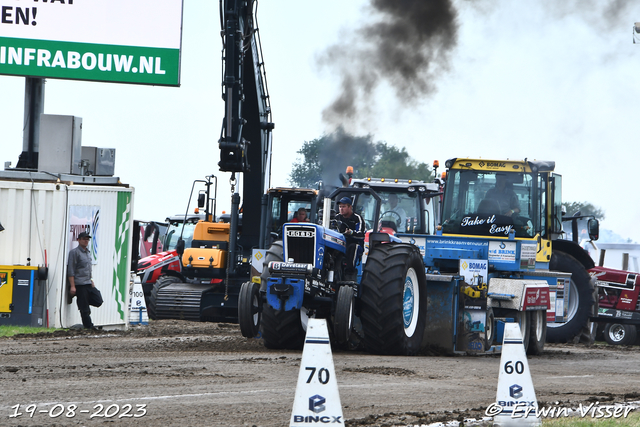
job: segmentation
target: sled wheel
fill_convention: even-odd
[[[334,332],[336,340],[340,345],[347,343],[350,338],[351,331],[353,324],[354,302],[354,292],[352,286],[345,285],[340,287],[338,294],[334,318]]]
[[[363,329],[365,347],[372,353],[383,354],[414,355],[421,350],[425,331],[427,301],[425,268],[418,248],[412,245],[391,243],[377,246],[369,255],[363,274],[361,288],[360,313]]]
[[[604,338],[607,343],[611,345],[633,345],[636,339],[637,333],[636,326],[634,325],[611,323],[607,323],[604,328]]]
[[[156,304],[158,296],[159,291],[163,288],[174,283],[178,283],[182,281],[178,277],[170,276],[161,276],[154,284],[149,297],[147,310],[149,318],[153,320],[157,320],[156,311]]]
[[[260,296],[259,287],[258,283],[246,282],[242,284],[239,295],[238,306],[238,319],[242,335],[245,337],[250,338],[257,336],[259,333],[261,318],[262,304],[262,300]]]
[[[495,324],[494,315],[492,307],[487,308],[487,313],[485,323],[485,351],[488,351],[491,347],[495,338]]]
[[[567,305],[568,313],[568,321],[564,323],[549,322],[547,326],[547,341],[553,343],[557,342],[561,343],[568,342],[581,333],[582,329],[588,325],[590,314],[595,303],[594,294],[594,288],[589,275],[582,264],[572,256],[563,252],[558,251],[554,251],[551,258],[550,265],[550,270],[555,271],[567,272],[571,273],[570,286],[570,299]]]
[[[528,312],[529,318],[529,326],[530,330],[527,354],[532,355],[540,355],[544,350],[544,346],[546,339],[547,328],[546,311],[544,310],[538,310],[534,311]]]
[[[522,337],[522,341],[525,348],[525,352],[528,352],[530,333],[530,320],[528,312],[518,311],[520,312],[516,312],[515,319],[519,326]]]

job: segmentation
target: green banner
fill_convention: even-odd
[[[118,308],[118,312],[123,321],[125,318],[125,314],[129,296],[127,292],[129,280],[130,261],[128,255],[129,242],[132,231],[130,227],[132,206],[131,199],[133,193],[122,191],[117,194],[117,217],[115,241],[114,263],[113,280],[112,285]]]
[[[158,85],[179,86],[180,49],[123,46],[10,38],[0,37],[0,74],[21,76],[83,80]]]

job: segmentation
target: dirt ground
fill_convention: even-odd
[[[237,325],[163,320],[129,330],[88,332],[77,330],[0,339],[0,426],[287,426],[290,419],[302,352],[266,350],[259,339],[243,339]],[[388,357],[333,349],[333,357],[345,424],[349,426],[411,426],[472,418],[481,419],[487,406],[495,401],[500,356],[447,356]],[[637,406],[640,396],[640,352],[638,347],[612,347],[604,345],[547,345],[543,355],[529,358],[529,366],[540,406],[575,407],[579,405],[623,403]]]

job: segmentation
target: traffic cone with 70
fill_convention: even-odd
[[[344,425],[342,410],[332,356],[329,335],[325,319],[317,319],[311,318],[308,323],[291,419],[289,427],[299,427],[307,425],[329,424],[337,426]]]

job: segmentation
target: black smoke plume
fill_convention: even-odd
[[[331,127],[352,123],[361,124],[374,113],[373,96],[376,88],[383,82],[390,86],[401,103],[406,106],[414,105],[435,90],[435,78],[448,67],[450,55],[457,42],[457,13],[451,0],[371,0],[370,7],[378,20],[355,31],[352,36],[328,48],[318,59],[320,66],[330,68],[340,76],[340,94],[323,112],[323,121]]]
[[[321,68],[326,68],[339,77],[339,94],[323,112],[323,120],[328,126],[330,131],[341,125],[352,131],[361,126],[368,131],[372,130],[372,122],[376,121],[375,91],[382,85],[387,85],[394,91],[401,109],[410,109],[419,105],[422,100],[436,90],[438,78],[449,69],[450,60],[458,41],[458,13],[452,0],[371,0],[367,10],[374,16],[375,21],[353,31],[318,56],[318,63]],[[539,3],[547,12],[550,19],[557,21],[572,17],[582,20],[605,38],[613,31],[618,31],[620,20],[629,15],[629,29],[633,22],[634,3],[627,0],[531,0]],[[511,1],[480,0],[472,1],[468,0],[456,2],[476,6],[480,9],[491,10]],[[536,30],[528,29],[534,38]],[[475,19],[483,19],[482,12]]]

